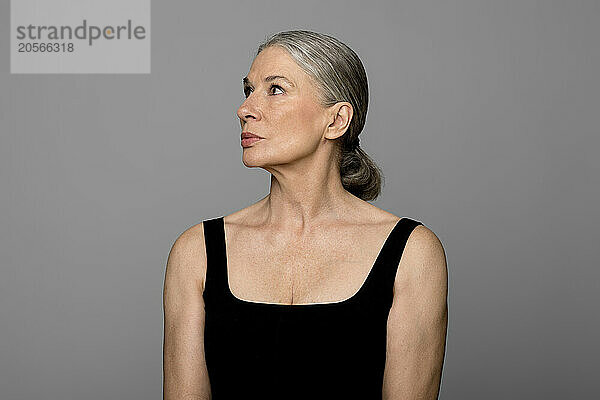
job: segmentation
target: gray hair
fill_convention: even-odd
[[[367,77],[363,64],[355,52],[336,38],[325,34],[303,30],[292,30],[276,33],[259,45],[256,55],[269,46],[279,46],[285,49],[296,62],[312,79],[318,89],[318,98],[323,106],[328,107],[342,101],[350,103],[353,109],[353,116],[347,131],[338,139],[339,143],[337,155],[343,187],[352,194],[364,200],[374,200],[380,195],[384,177],[381,170],[359,145],[359,136],[365,124],[369,98]]]

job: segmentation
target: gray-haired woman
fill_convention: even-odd
[[[369,96],[366,73],[358,56],[347,46],[331,36],[310,31],[296,30],[277,33],[261,44],[247,76],[242,79],[246,98],[237,111],[241,126],[244,165],[263,168],[272,174],[269,194],[253,205],[228,215],[204,220],[180,234],[169,254],[165,279],[164,396],[165,400],[186,399],[436,399],[439,393],[447,325],[447,272],[445,252],[437,236],[419,221],[406,217],[402,218],[368,203],[380,194],[383,178],[380,170],[359,145],[359,136],[365,124]]]

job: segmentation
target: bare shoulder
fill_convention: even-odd
[[[186,282],[188,283],[193,282],[202,293],[204,286],[206,267],[206,255],[203,224],[202,222],[187,229],[178,236],[171,248],[168,258],[165,279],[181,283]]]
[[[164,321],[163,362],[163,399],[179,399],[192,397],[197,398],[210,398],[210,385],[204,352],[204,340],[205,310],[203,296],[203,276],[206,269],[206,259],[204,247],[203,222],[186,230],[177,237],[169,253],[165,275],[163,298]]]
[[[407,259],[420,259],[424,261],[431,261],[435,262],[440,261],[445,261],[445,252],[441,241],[436,234],[425,225],[421,224],[416,226],[409,236],[403,256]]]
[[[425,225],[417,225],[409,236],[400,261],[394,286],[393,302],[389,313],[387,325],[387,344],[383,391],[384,398],[417,398],[438,399],[444,357],[448,319],[447,288],[447,272],[445,252],[440,239]]]
[[[441,241],[436,234],[425,225],[418,225],[413,230],[409,236],[399,265],[395,283],[395,290],[402,292],[412,289],[416,290],[431,291],[435,292],[445,297],[447,292],[447,264],[445,251]]]

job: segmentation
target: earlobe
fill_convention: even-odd
[[[328,125],[327,129],[331,134],[331,136],[327,136],[328,139],[336,139],[342,136],[347,130],[349,126],[352,116],[352,106],[345,102],[343,103],[338,103],[331,107],[335,113],[333,116],[333,121]]]
[[[345,131],[343,128],[344,124],[344,120],[342,116],[341,117],[339,113],[334,116],[333,122],[329,125],[327,130],[331,133],[331,136],[327,135],[329,139],[336,139],[342,136]]]

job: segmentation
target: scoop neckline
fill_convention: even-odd
[[[242,304],[246,306],[261,308],[269,308],[287,310],[303,310],[319,308],[330,308],[341,307],[355,303],[366,289],[372,279],[373,273],[375,269],[381,262],[385,248],[392,235],[398,228],[400,224],[407,217],[402,217],[397,221],[392,229],[388,233],[382,245],[379,250],[378,254],[361,286],[353,295],[346,299],[334,302],[295,304],[272,303],[264,302],[258,302],[241,299],[234,295],[231,289],[229,281],[229,274],[227,254],[227,244],[224,220],[224,216],[220,216],[221,222],[223,238],[223,248],[225,275],[225,289],[227,297],[238,304]]]

